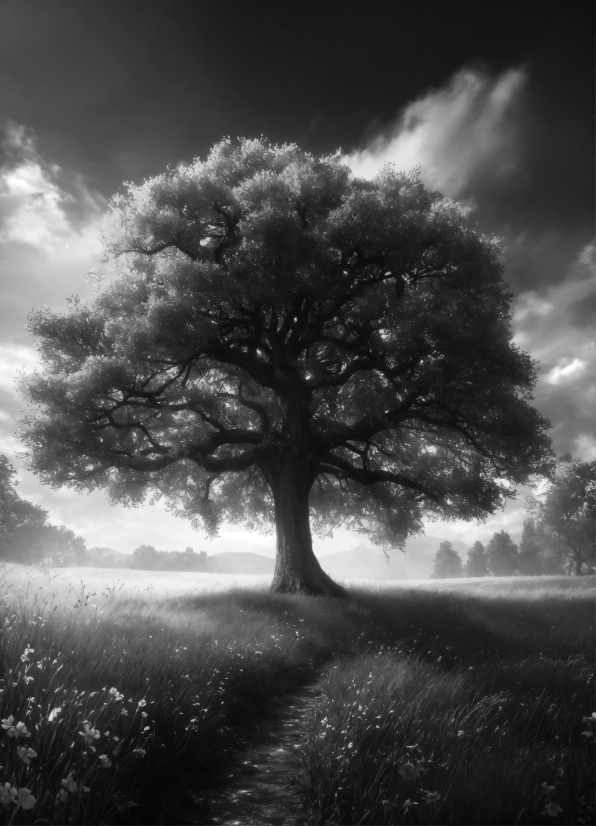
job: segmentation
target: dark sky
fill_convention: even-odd
[[[512,66],[527,66],[530,82],[525,114],[524,170],[528,180],[500,209],[506,208],[513,218],[572,227],[591,225],[593,190],[594,11],[592,1],[520,1],[355,0],[283,2],[266,0],[160,0],[4,0],[0,12],[0,107],[11,119],[34,128],[45,151],[59,163],[75,166],[107,197],[125,180],[139,180],[158,172],[166,165],[204,154],[222,135],[265,136],[274,141],[294,141],[315,152],[355,149],[372,133],[393,120],[401,107],[439,85],[463,66],[481,66],[495,75]]]
[[[463,203],[478,230],[503,236],[505,276],[514,295],[512,322],[517,344],[540,363],[535,406],[552,421],[555,452],[596,459],[596,345],[594,338],[594,7],[588,0],[389,0],[71,0],[0,0],[0,448],[20,470],[21,495],[47,507],[55,523],[64,523],[94,543],[128,551],[141,541],[166,545],[183,527],[158,509],[146,507],[136,515],[108,506],[99,492],[91,502],[68,490],[50,491],[24,470],[12,427],[23,405],[13,386],[16,369],[33,370],[37,357],[25,325],[31,307],[63,308],[66,296],[90,290],[83,279],[100,247],[101,219],[108,198],[126,181],[136,182],[205,153],[223,136],[266,137],[275,142],[294,142],[316,153],[330,153],[341,147],[356,175],[372,174],[387,160],[407,170],[420,163],[424,182]],[[502,528],[519,531],[525,512],[523,500],[514,509],[488,520],[480,536],[478,526],[441,525],[442,538],[474,541]],[[194,542],[190,527],[182,545]]]

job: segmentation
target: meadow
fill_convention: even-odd
[[[271,719],[272,708],[308,687],[314,697],[300,723],[299,771],[293,788],[314,823],[363,824],[455,824],[594,823],[594,578],[543,577],[404,583],[347,583],[352,599],[340,600],[270,594],[268,578],[98,569],[46,569],[5,564],[0,575],[0,823],[210,823],[209,803],[197,804],[197,794],[225,783],[226,773],[260,721]]]

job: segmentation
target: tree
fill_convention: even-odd
[[[22,562],[34,562],[42,556],[42,545],[45,526],[48,514],[44,509],[21,498],[15,489],[16,481],[16,471],[5,456],[0,454],[0,557],[11,561]]]
[[[526,519],[523,524],[522,537],[519,550],[518,563],[520,573],[526,575],[538,575],[545,573],[544,546],[543,537],[542,541],[533,519]]]
[[[487,553],[484,545],[480,541],[476,541],[468,552],[465,568],[465,575],[469,577],[484,577],[488,575]]]
[[[432,578],[439,579],[459,577],[463,576],[463,567],[461,557],[454,549],[451,543],[447,541],[442,541],[435,555]]]
[[[142,544],[133,551],[132,558],[132,567],[142,569],[157,570],[160,566],[160,553],[151,545]]]
[[[0,558],[20,563],[33,563],[45,559],[60,565],[77,565],[84,564],[86,556],[85,540],[64,526],[55,526],[47,523],[48,513],[44,509],[21,498],[15,490],[16,480],[16,472],[5,455],[0,455]]]
[[[487,559],[489,572],[496,576],[510,576],[514,574],[518,571],[518,547],[512,540],[508,532],[503,530],[494,533],[487,547]]]
[[[372,182],[354,178],[337,156],[315,158],[292,145],[272,146],[261,140],[217,144],[207,159],[171,170],[115,197],[107,214],[96,296],[86,302],[73,299],[65,316],[46,311],[32,314],[29,328],[39,345],[45,368],[24,385],[33,409],[22,421],[21,436],[28,448],[30,467],[46,483],[80,489],[106,488],[112,501],[135,505],[150,495],[165,498],[172,510],[212,533],[223,519],[262,529],[275,524],[278,552],[272,588],[281,591],[339,595],[346,593],[323,572],[313,552],[311,530],[326,532],[339,524],[363,531],[383,546],[402,547],[408,535],[422,530],[422,516],[473,519],[493,512],[514,495],[512,487],[547,469],[549,458],[548,423],[529,404],[536,377],[533,361],[513,345],[498,242],[475,233],[456,204],[427,189],[415,174],[404,175],[387,166]]]
[[[595,557],[596,461],[584,462],[573,460],[569,454],[559,460],[556,471],[543,501],[537,503],[536,509],[540,524],[546,536],[552,556],[559,561],[559,568],[565,557],[571,557],[576,575],[583,574],[583,565],[593,566]]]

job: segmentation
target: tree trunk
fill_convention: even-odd
[[[577,553],[574,553],[575,575],[578,576],[583,576],[582,566],[583,562],[581,555]]]
[[[322,569],[313,551],[309,515],[309,495],[312,479],[306,463],[299,459],[285,458],[262,469],[272,490],[274,503],[277,543],[276,565],[271,590],[282,593],[299,593],[312,595],[347,596],[347,592],[330,578]]]

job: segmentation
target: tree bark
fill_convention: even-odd
[[[312,485],[312,479],[307,463],[301,458],[280,457],[277,462],[269,464],[263,471],[271,488],[274,504],[277,539],[276,565],[271,590],[280,593],[299,593],[311,595],[340,596],[345,597],[349,594],[323,571],[313,551],[309,514],[309,492]]]

